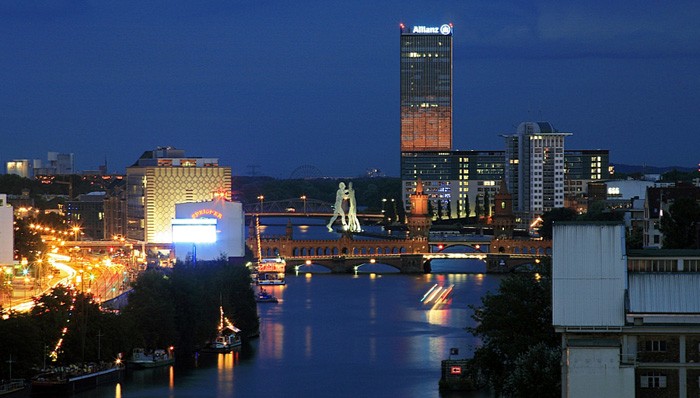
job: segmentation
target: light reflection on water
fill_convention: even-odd
[[[222,355],[208,364],[203,360],[197,369],[169,368],[159,379],[157,371],[127,379],[117,390],[111,385],[108,392],[90,391],[80,396],[91,397],[144,397],[161,396],[184,397],[204,396],[212,397],[254,396],[277,397],[299,396],[312,397],[385,397],[438,397],[437,383],[440,377],[440,361],[448,357],[450,348],[459,348],[461,357],[467,357],[478,342],[463,328],[473,325],[467,305],[478,304],[483,293],[497,287],[500,276],[465,274],[417,275],[341,275],[287,276],[288,286],[270,286],[265,288],[279,298],[284,298],[279,304],[259,303],[258,307],[261,324],[260,337],[251,343],[252,352],[240,356]],[[434,283],[444,286],[455,285],[451,300],[434,308],[419,301]],[[178,365],[182,366],[188,358],[178,357]]]

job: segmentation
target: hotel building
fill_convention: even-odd
[[[160,147],[155,150],[146,152],[131,166],[127,168],[127,237],[149,243],[171,243],[171,221],[175,216],[175,204],[208,201],[218,198],[231,199],[231,168],[219,166],[217,158],[185,157],[184,151],[169,147]]]

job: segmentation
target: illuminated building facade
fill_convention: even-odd
[[[28,159],[16,159],[6,162],[6,166],[7,174],[12,174],[20,176],[26,178],[33,178],[33,162]]]
[[[452,187],[457,166],[451,153],[452,145],[452,24],[436,26],[408,26],[401,24],[400,47],[400,130],[401,172],[403,188],[403,204],[406,210],[410,211],[411,203],[409,198],[416,190],[417,178],[422,179],[425,194],[428,196],[433,216],[438,213],[442,217],[449,215],[452,201]]]
[[[153,151],[147,151],[131,166],[127,168],[127,237],[149,243],[171,243],[171,221],[175,216],[175,204],[208,201],[216,198],[231,199],[231,167],[219,167],[217,158],[185,157],[184,151],[169,147],[160,147]]]
[[[193,203],[176,204],[176,218],[171,221],[173,241],[176,256],[181,260],[189,259],[200,260],[215,260],[224,255],[231,261],[235,259],[242,259],[245,254],[245,218],[241,202],[228,201],[222,198],[210,201]]]
[[[523,122],[518,126],[516,134],[503,136],[506,142],[505,175],[508,190],[513,196],[513,203],[515,215],[521,217],[521,223],[525,222],[529,223],[537,217],[554,208],[564,207],[564,179],[565,175],[564,160],[564,138],[572,133],[558,132],[549,122]]]
[[[582,199],[587,196],[589,183],[596,183],[601,181],[610,179],[609,150],[565,150],[565,184],[564,188],[565,199],[572,200]]]
[[[452,24],[444,24],[439,27],[414,26],[408,27],[402,24],[400,53],[401,57],[400,93],[401,111],[401,151],[448,151],[452,148]]]
[[[429,201],[432,212],[431,216],[436,219],[439,207],[441,218],[461,218],[478,215],[485,216],[489,215],[492,206],[486,197],[492,198],[498,190],[498,181],[503,178],[504,168],[504,151],[454,151],[436,152],[422,151],[420,152],[402,152],[401,173],[403,188],[403,200],[407,210],[411,210],[410,205],[410,197],[416,190],[416,182],[419,177],[422,181],[423,190]],[[488,208],[484,208],[485,202]]]

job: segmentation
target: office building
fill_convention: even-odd
[[[506,143],[505,162],[505,177],[508,190],[513,196],[514,211],[519,218],[521,226],[529,224],[546,211],[564,206],[564,179],[565,175],[564,158],[564,138],[572,133],[560,132],[547,122],[524,122],[519,125],[515,134],[511,135],[503,135]]]
[[[17,175],[21,177],[28,178],[33,178],[34,175],[33,170],[33,162],[28,159],[15,159],[10,161],[6,162],[6,166],[7,174],[12,174]]]
[[[401,24],[400,63],[401,72],[400,79],[401,135],[401,151],[450,151],[452,147],[452,28],[450,23],[435,27],[423,26],[409,27]]]
[[[48,152],[47,157],[47,161],[43,162],[38,159],[34,159],[34,176],[43,175],[68,175],[75,174],[73,154],[71,153]]]
[[[66,220],[70,226],[80,228],[81,234],[85,239],[92,240],[102,240],[104,237],[104,204],[105,192],[92,192],[94,193],[80,195],[74,200],[67,201],[65,207],[65,214]]]
[[[146,152],[131,166],[127,168],[127,236],[132,239],[153,243],[171,243],[171,221],[175,216],[175,204],[208,201],[217,198],[231,199],[231,168],[219,166],[217,158],[185,157],[185,151],[169,147],[160,147],[155,150]]]
[[[422,181],[423,191],[428,198],[433,219],[438,217],[438,211],[442,218],[460,218],[478,216],[487,216],[491,214],[491,206],[489,200],[498,190],[498,181],[503,178],[504,168],[504,151],[449,151],[441,152],[422,151],[420,152],[402,152],[401,172],[403,201],[406,209],[410,210],[410,195],[416,192],[416,182],[419,177]]]
[[[125,184],[115,184],[106,191],[104,198],[104,239],[109,240],[121,238],[127,236],[127,202],[126,197]]]

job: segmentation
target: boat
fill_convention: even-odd
[[[224,353],[230,352],[242,345],[241,336],[241,330],[234,326],[229,319],[224,316],[223,307],[220,305],[220,321],[217,330],[217,337],[201,351],[205,352]]]
[[[273,295],[269,293],[265,290],[261,288],[256,297],[256,302],[263,303],[278,303],[278,299]]]
[[[173,351],[173,347],[169,347],[167,350],[161,349],[149,350],[145,350],[142,348],[136,348],[133,350],[131,359],[127,361],[127,366],[134,369],[141,369],[165,366],[173,364],[175,360]]]
[[[262,257],[260,235],[260,226],[259,217],[256,216],[256,226],[257,256],[258,260],[254,275],[254,279],[258,285],[284,285],[285,283],[286,261],[282,258],[280,256],[264,258]]]
[[[24,379],[11,379],[0,383],[0,396],[10,396],[15,393],[18,393],[23,390],[27,388],[27,384]]]
[[[104,363],[98,364],[94,363],[79,365],[72,365],[52,368],[35,376],[31,380],[31,389],[32,395],[42,395],[53,396],[65,394],[69,394],[90,389],[102,384],[117,382],[121,378],[123,367],[119,361],[118,362],[109,364]]]
[[[285,281],[286,261],[280,257],[275,257],[271,258],[261,258],[258,263],[257,268],[257,285],[285,285]]]

